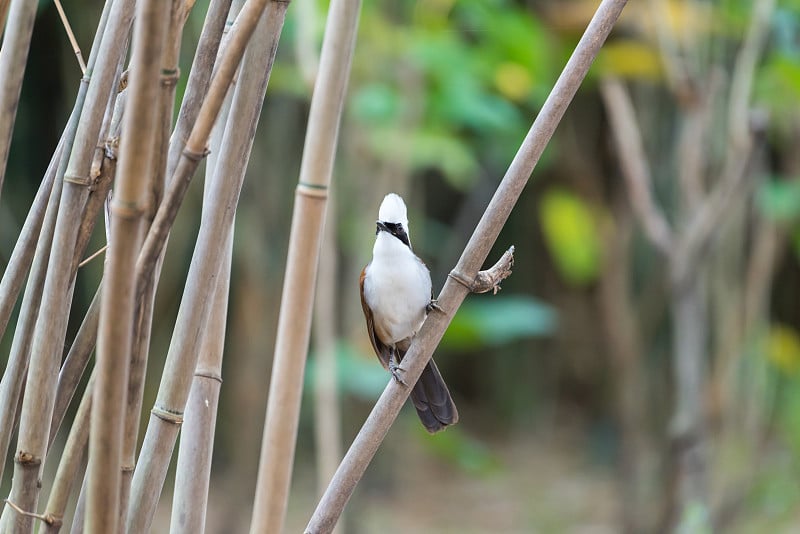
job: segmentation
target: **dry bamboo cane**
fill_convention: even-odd
[[[102,123],[103,114],[107,109],[117,65],[127,42],[119,35],[127,35],[132,15],[131,0],[118,0],[112,5],[107,24],[97,55],[97,67],[86,94],[86,105],[83,106],[66,172],[56,222],[56,229],[44,286],[40,312],[36,322],[26,392],[23,400],[13,482],[10,501],[21,510],[30,512],[35,509],[39,494],[38,481],[42,461],[45,455],[54,400],[57,375],[64,341],[73,287],[74,274],[71,270],[80,218],[88,193],[88,169]],[[32,526],[31,518],[7,506],[0,521],[0,532],[29,532]]]
[[[9,17],[0,57],[0,192],[1,192],[5,174],[12,136],[29,49],[38,2],[34,0],[12,0],[9,11]]]
[[[338,393],[336,351],[337,277],[338,268],[336,238],[336,203],[332,200],[328,212],[321,249],[313,325],[316,358],[315,409],[314,417],[318,491],[320,497],[329,483],[342,457],[341,416]]]
[[[156,290],[165,252],[163,248],[152,273],[144,280],[142,288],[137,287],[137,296],[135,304],[135,316],[126,409],[124,417],[125,423],[121,470],[122,482],[119,508],[121,525],[125,524],[138,442],[145,381],[149,351]],[[162,63],[160,93],[158,99],[160,123],[157,127],[154,139],[155,154],[152,161],[152,181],[149,189],[145,222],[147,229],[151,225],[162,199],[166,183],[167,161],[175,95],[175,90],[179,75],[178,65],[183,27],[194,4],[193,0],[171,0],[169,25]]]
[[[204,327],[211,307],[206,288],[211,285],[220,265],[222,255],[219,245],[232,221],[242,181],[227,178],[214,183],[213,196],[216,204],[204,210],[193,261],[187,278],[186,291],[182,300],[156,403],[153,408],[142,448],[141,459],[135,470],[128,516],[128,531],[132,533],[147,532],[166,476],[167,469],[188,397],[192,374],[196,365],[199,333]],[[198,119],[184,150],[184,156],[199,152],[205,147],[213,120],[220,108],[225,92],[241,56],[239,46],[245,43],[260,19],[266,5],[260,1],[249,0],[242,9]],[[268,46],[262,49],[251,48],[248,56],[257,56],[260,61],[267,61],[258,72],[246,68],[243,76],[264,76],[260,94],[262,98],[274,58],[287,4],[272,1],[266,11],[268,38]],[[176,170],[176,175],[183,176],[190,160],[183,156]],[[243,106],[252,105],[243,94],[241,100],[234,95],[234,102],[240,101]],[[223,87],[219,84],[220,79],[227,81]],[[254,123],[250,135],[254,135]],[[181,178],[175,177],[173,183]]]
[[[96,381],[93,396],[89,450],[86,526],[88,532],[118,532],[121,479],[121,465],[124,419],[130,360],[134,309],[135,268],[140,241],[146,189],[152,178],[154,146],[151,135],[158,121],[158,107],[151,104],[159,97],[159,75],[169,17],[169,3],[157,0],[141,0],[137,5],[130,73],[129,93],[120,147],[120,159],[111,210],[111,235],[105,268],[97,346]]]
[[[310,107],[308,126],[295,201],[270,385],[250,534],[281,532],[285,516],[296,440],[305,363],[308,347],[319,253],[327,200],[327,189],[331,178],[339,128],[355,42],[361,0],[333,0],[330,5],[321,55],[320,68]]]
[[[601,47],[626,3],[626,0],[603,0],[534,122],[470,239],[456,266],[446,281],[438,300],[442,312],[430,314],[415,338],[404,359],[404,379],[409,383],[415,383],[440,340],[453,315],[470,290],[466,281],[472,280],[487,256],[548,142]],[[304,531],[309,534],[319,534],[331,532],[354,489],[409,394],[409,389],[391,379],[367,420],[351,446]]]
[[[92,402],[92,395],[96,375],[92,373],[88,382],[71,427],[64,450],[55,475],[43,517],[45,525],[42,530],[42,534],[58,534],[63,524],[63,520],[73,484],[80,471],[81,464],[86,452],[88,443]]]
[[[63,135],[52,157],[24,223],[5,270],[0,281],[0,340],[3,336],[12,312],[33,259],[57,171],[58,165],[63,152],[65,136]],[[2,467],[0,467],[0,480],[2,477]]]
[[[18,413],[18,409],[29,361],[31,338],[39,305],[54,227],[58,204],[61,191],[60,182],[51,183],[41,230],[37,232],[35,252],[30,275],[25,289],[6,368],[0,382],[0,481],[2,478],[6,456]],[[56,178],[54,171],[52,179]]]
[[[203,338],[186,408],[178,453],[170,528],[171,534],[204,534],[205,526],[214,438],[220,388],[222,383],[222,363],[227,315],[234,225],[232,225],[223,247],[223,261],[216,279],[211,310],[207,325],[202,334]],[[227,151],[222,146],[225,130],[229,120],[233,89],[237,83],[234,79],[209,141],[210,152],[207,161],[204,188],[204,206],[213,202],[210,195],[219,156]],[[232,4],[230,18],[241,8],[240,1]],[[246,162],[242,162],[242,173],[246,167]]]
[[[39,233],[31,273],[25,290],[9,358],[9,363],[0,386],[0,458],[5,458],[8,449],[13,422],[5,419],[12,414],[16,415],[29,358],[32,335],[40,303],[61,194],[64,175],[70,151],[75,139],[78,122],[86,97],[89,79],[87,74],[81,79],[74,107],[64,131],[64,146],[56,173],[42,229]],[[90,68],[93,68],[100,44],[100,38],[107,24],[110,8],[110,2],[106,2],[98,24],[97,38],[94,40],[89,59]],[[5,461],[0,466],[0,480]]]
[[[10,3],[10,0],[0,0],[0,36],[2,36],[5,25],[9,7]],[[0,50],[2,50],[2,46],[0,46]]]

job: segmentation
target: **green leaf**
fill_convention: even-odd
[[[364,354],[355,347],[347,343],[338,343],[336,351],[336,371],[338,387],[341,393],[349,394],[362,399],[371,401],[377,399],[385,387],[390,376],[379,363],[377,358]],[[317,363],[316,353],[312,352],[309,358],[305,380],[305,389],[309,391],[313,389],[316,383]]]
[[[757,204],[762,213],[773,220],[780,222],[787,222],[797,219],[800,214],[800,181],[796,180],[770,180],[762,183],[757,192]]]
[[[418,423],[414,421],[415,426],[420,429],[418,433],[426,447],[437,456],[455,464],[466,472],[475,475],[487,475],[497,471],[501,466],[500,460],[490,449],[486,444],[465,434],[458,426],[448,428],[445,432],[441,432],[432,437],[426,433]]]
[[[597,279],[601,266],[601,239],[599,234],[597,218],[588,205],[576,195],[561,189],[550,189],[542,198],[539,212],[541,224],[547,246],[560,272],[568,282],[577,285],[589,283]]]
[[[504,296],[469,299],[459,309],[443,338],[440,346],[445,349],[456,350],[473,349],[484,345],[499,345],[522,339],[546,335],[552,333],[556,325],[556,313],[552,308],[534,298],[526,296]]]
[[[353,97],[352,102],[353,111],[356,117],[365,122],[377,124],[385,124],[396,120],[399,114],[401,106],[399,98],[395,90],[391,87],[385,84],[377,83],[362,86]]]

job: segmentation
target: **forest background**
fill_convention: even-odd
[[[654,531],[668,524],[680,496],[676,488],[694,476],[681,467],[685,449],[699,448],[702,497],[686,517],[731,532],[787,532],[800,521],[800,4],[797,0],[649,0],[630,3],[566,115],[491,254],[494,259],[511,244],[516,245],[516,269],[497,296],[471,296],[458,313],[434,356],[462,414],[459,426],[428,437],[408,409],[394,426],[347,509],[347,532],[581,532]],[[317,314],[315,321],[335,326],[342,448],[350,442],[389,378],[372,354],[361,315],[357,279],[371,252],[377,207],[386,192],[402,193],[409,206],[413,249],[430,267],[436,291],[440,288],[597,4],[591,1],[424,0],[380,1],[364,2],[335,166],[319,282],[335,300],[335,315]],[[229,316],[207,526],[208,532],[243,531],[250,516],[292,210],[326,3],[296,0],[289,7],[236,219]],[[73,103],[81,73],[54,5],[40,2],[0,207],[0,265],[5,265]],[[148,377],[160,376],[199,224],[203,181],[195,181],[173,228],[157,294]],[[316,502],[315,350],[311,344],[287,532],[300,531]],[[79,45],[88,52],[103,4],[95,0],[76,0],[65,7]],[[103,270],[98,259],[79,270],[73,309],[86,310]],[[188,72],[208,3],[198,0],[184,31],[181,70]],[[5,365],[14,327],[0,339],[0,364]],[[146,383],[144,411],[153,405],[158,379]],[[12,462],[8,457],[0,494],[8,494]],[[697,390],[686,390],[685,355]],[[99,228],[88,249],[102,248],[105,236]],[[68,340],[78,331],[80,314],[71,317]],[[167,525],[170,509],[164,507],[155,525]],[[176,98],[181,99],[187,78],[179,77]]]

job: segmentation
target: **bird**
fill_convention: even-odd
[[[399,195],[390,192],[383,200],[379,209],[372,260],[365,266],[360,275],[361,301],[370,342],[381,363],[392,375],[397,382],[406,385],[402,379],[400,363],[429,312],[438,306],[432,298],[432,285],[430,273],[427,267],[413,251],[410,242],[406,205]],[[410,393],[411,399],[423,426],[432,434],[458,422],[458,412],[447,387],[434,361],[430,359]]]

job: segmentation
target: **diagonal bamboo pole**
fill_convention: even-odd
[[[250,534],[280,532],[283,528],[295,448],[305,363],[308,347],[319,253],[327,201],[327,190],[331,177],[340,121],[355,43],[361,0],[335,0],[331,2],[321,54],[320,68],[310,107],[308,126],[295,201],[274,356]]]
[[[25,289],[6,368],[0,381],[0,460],[0,481],[4,470],[6,456],[14,427],[29,361],[31,339],[35,322],[35,318],[38,313],[42,287],[46,270],[61,190],[60,182],[52,183],[48,194],[40,232],[36,232],[35,249],[30,275]]]
[[[33,259],[57,172],[58,165],[63,153],[65,135],[61,140],[52,157],[19,235],[0,282],[0,339],[4,334],[12,312]],[[0,467],[0,480],[2,477],[2,467]]]
[[[91,183],[89,171],[104,115],[110,102],[118,63],[128,41],[119,35],[127,35],[132,17],[133,0],[116,0],[113,4],[97,55],[96,68],[88,88],[67,167],[55,226],[56,230],[45,280],[40,311],[34,332],[27,386],[22,406],[18,443],[10,501],[23,511],[32,511],[36,506],[39,493],[38,482],[42,462],[45,456],[55,394],[56,380],[64,342],[73,287],[74,275],[71,268],[75,253],[75,245],[81,217]],[[5,528],[13,523],[16,532],[28,532],[31,527],[31,518],[17,513],[8,506],[4,509],[0,525]]]
[[[186,407],[178,454],[170,529],[171,534],[201,534],[205,532],[210,475],[219,396],[222,380],[222,363],[228,306],[233,237],[233,224],[222,246],[224,255],[213,293],[212,307],[207,326],[204,330],[200,352]],[[233,89],[231,89],[221,110],[209,141],[210,153],[207,161],[204,188],[204,205],[210,205],[212,188],[220,154],[225,154],[229,149],[223,146],[223,140],[229,119]],[[238,1],[231,5],[229,20],[233,20],[242,3]],[[232,173],[244,172],[248,162],[242,161]]]
[[[543,151],[597,54],[628,0],[603,0],[534,122],[470,239],[450,277],[446,281],[438,300],[442,312],[430,314],[415,338],[404,359],[404,379],[409,383],[415,383],[444,333],[453,315],[471,289],[458,280],[471,280],[482,265],[528,180]],[[331,532],[348,500],[409,394],[409,389],[391,379],[367,420],[351,446],[305,529],[307,534],[321,534]]]
[[[169,17],[170,3],[158,0],[141,0],[137,6],[130,74],[129,94],[120,147],[120,160],[111,208],[111,235],[105,270],[97,345],[96,381],[91,412],[86,520],[86,531],[91,532],[118,532],[119,507],[122,476],[120,471],[126,398],[129,370],[134,309],[135,268],[145,206],[145,192],[152,179],[154,144],[151,136],[158,121],[156,103],[160,92],[159,74]]]
[[[57,534],[63,525],[63,520],[74,481],[81,471],[81,464],[86,452],[89,438],[90,422],[92,402],[92,395],[96,375],[93,373],[90,377],[72,424],[53,482],[43,516],[45,524],[42,531],[43,534]]]
[[[206,287],[211,286],[222,258],[219,245],[232,221],[242,182],[238,180],[219,180],[213,186],[214,207],[204,210],[193,261],[187,278],[187,289],[182,300],[158,395],[143,442],[140,462],[135,469],[128,515],[127,530],[131,533],[146,532],[149,528],[164,481],[189,393],[191,378],[197,362],[198,332],[204,328],[210,309]],[[269,47],[261,50],[252,49],[249,55],[262,55],[268,60],[262,73],[245,72],[241,75],[264,75],[262,95],[267,83],[288,4],[282,1],[250,0],[242,8],[200,114],[176,170],[172,185],[187,178],[195,169],[238,63],[244,48],[266,8],[264,16],[268,18]],[[151,235],[158,232],[158,214],[151,230]]]
[[[8,13],[9,17],[2,48],[0,55],[0,191],[1,193],[5,174],[12,136],[31,39],[38,2],[37,0],[12,0]]]

